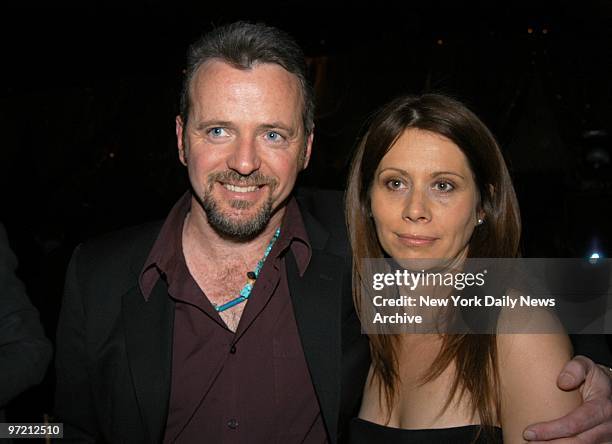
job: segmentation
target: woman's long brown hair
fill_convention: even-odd
[[[521,230],[519,208],[510,176],[497,142],[485,125],[461,103],[445,96],[434,94],[418,96],[404,96],[394,100],[379,110],[373,117],[366,133],[359,144],[351,166],[346,197],[346,216],[353,256],[353,294],[357,313],[362,314],[360,305],[364,259],[385,257],[377,237],[374,222],[371,216],[370,190],[380,161],[406,129],[417,128],[442,135],[458,146],[466,156],[480,196],[480,204],[485,214],[485,224],[476,227],[469,243],[468,257],[495,258],[518,257]],[[473,414],[477,412],[486,431],[498,422],[500,406],[496,340],[495,335],[466,334],[462,335],[443,335],[440,350],[422,383],[436,379],[452,362],[456,366],[452,385],[444,410],[448,407],[454,396],[468,394]],[[372,381],[378,383],[389,415],[395,402],[396,389],[399,383],[398,362],[399,335],[369,335],[374,376]]]

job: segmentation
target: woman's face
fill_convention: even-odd
[[[466,256],[470,238],[479,218],[485,215],[479,206],[479,196],[471,169],[465,156],[458,146],[443,136],[428,131],[412,128],[405,131],[382,159],[376,171],[371,190],[371,208],[379,241],[387,254],[396,259],[452,259]]]

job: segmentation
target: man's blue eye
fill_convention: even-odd
[[[282,136],[278,133],[274,131],[270,131],[266,133],[266,137],[270,140],[272,141],[276,141],[280,139],[281,137]]]
[[[225,131],[223,128],[219,127],[216,127],[209,130],[209,134],[215,137],[219,137],[225,135]]]

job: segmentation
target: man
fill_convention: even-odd
[[[191,189],[174,207],[165,222],[124,231],[80,246],[71,261],[58,331],[56,414],[65,424],[65,436],[81,442],[242,442],[319,443],[340,441],[347,419],[356,414],[369,363],[368,347],[352,307],[348,258],[340,202],[325,194],[305,195],[300,201],[291,193],[298,173],[308,165],[313,139],[313,96],[306,82],[303,54],[294,41],[279,30],[265,26],[238,23],[214,30],[192,47],[183,91],[181,113],[176,122],[179,157],[188,170]],[[603,400],[610,394],[607,380],[603,385]]]
[[[39,320],[38,312],[29,301],[22,282],[16,277],[15,272],[17,261],[9,246],[7,237],[2,225],[0,223],[0,422],[4,422],[5,418],[4,409],[12,399],[28,388],[41,382],[44,376],[52,354],[51,345],[45,336]]]

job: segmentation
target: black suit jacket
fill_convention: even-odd
[[[22,282],[16,277],[15,272],[17,264],[16,258],[10,249],[4,228],[0,224],[0,421],[4,420],[3,408],[16,396],[29,387],[39,383],[42,379],[45,373],[51,357],[51,344],[45,336],[39,320],[38,312],[30,302],[27,296]]]
[[[67,274],[66,287],[57,336],[57,383],[55,412],[57,420],[65,423],[65,438],[78,442],[153,443],[162,441],[168,411],[171,377],[174,307],[163,280],[159,280],[147,302],[138,288],[138,276],[161,227],[161,222],[120,232],[80,246],[75,252]],[[350,264],[339,195],[307,192],[298,200],[312,247],[312,259],[304,276],[300,278],[292,254],[286,255],[289,287],[302,344],[322,413],[331,441],[341,440],[348,419],[356,414],[369,364],[369,350],[353,308],[350,286]]]

